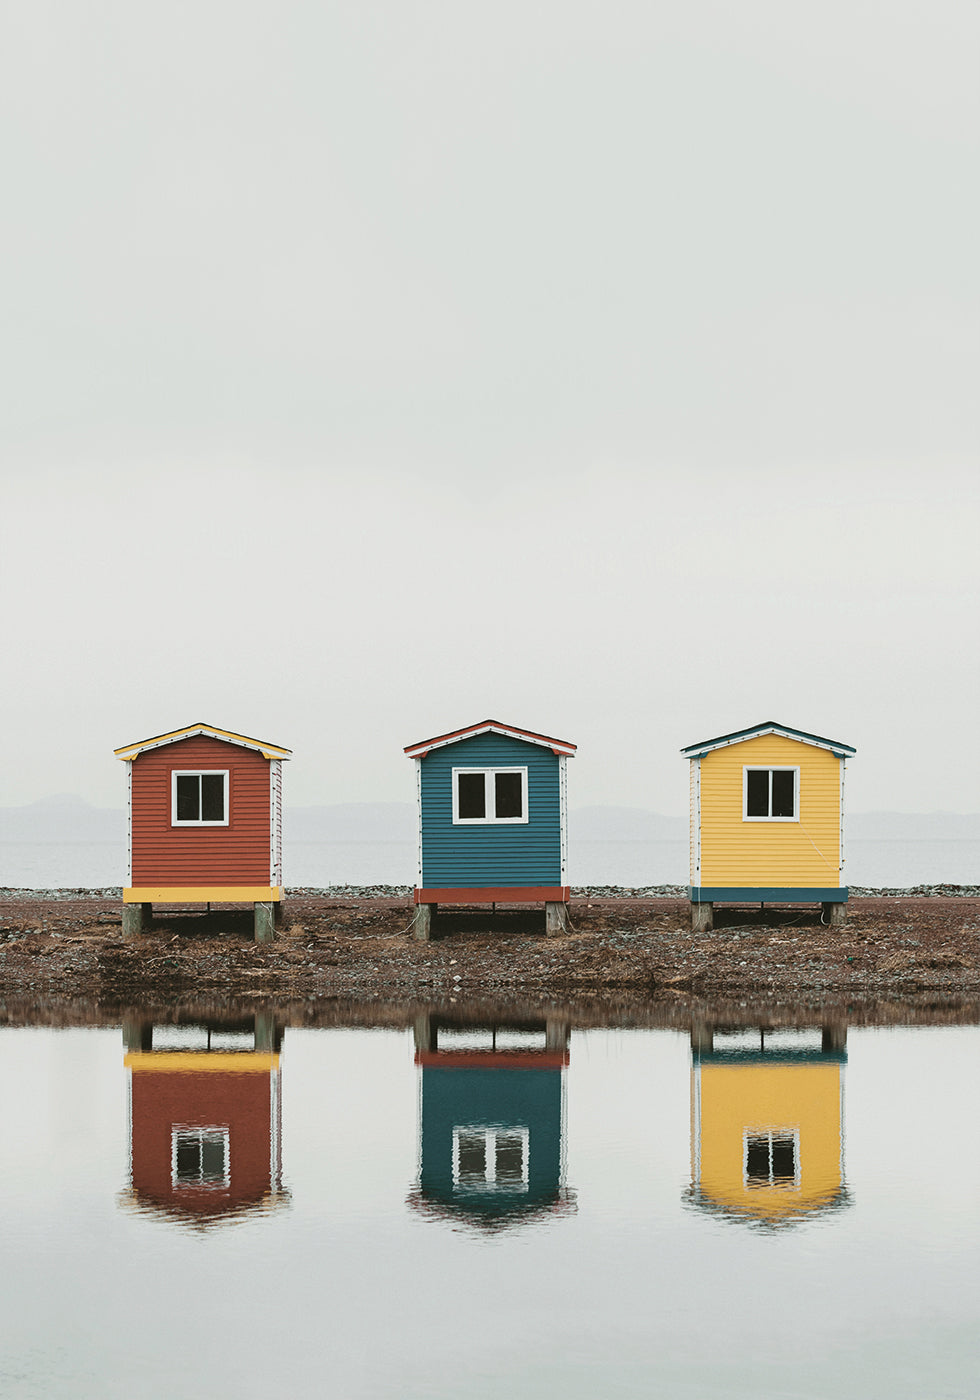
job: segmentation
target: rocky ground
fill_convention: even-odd
[[[153,924],[138,940],[124,941],[117,893],[5,891],[0,893],[0,1009],[21,1002],[114,1006],[235,997],[309,1006],[426,1005],[483,1002],[586,1009],[605,1004],[646,1016],[652,1006],[699,1004],[849,1006],[904,1006],[907,1019],[919,1008],[958,1008],[955,1019],[980,1020],[980,894],[852,897],[844,929],[823,926],[818,908],[724,908],[716,911],[716,928],[708,934],[691,933],[688,903],[675,896],[584,894],[572,900],[568,933],[547,937],[540,908],[441,910],[436,940],[424,945],[410,936],[412,905],[403,894],[293,893],[285,903],[283,924],[274,944],[257,946],[252,939],[252,913],[225,907],[204,915],[188,909],[156,909]]]

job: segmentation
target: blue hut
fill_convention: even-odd
[[[430,938],[432,919],[439,904],[544,902],[548,932],[564,929],[568,904],[566,762],[575,755],[577,745],[492,720],[485,721],[405,747],[405,753],[415,761],[417,780],[418,848],[415,936],[423,940]]]

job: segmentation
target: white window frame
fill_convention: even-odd
[[[527,824],[529,820],[528,785],[528,766],[503,766],[452,767],[452,800],[453,824],[472,825],[496,825]],[[494,776],[499,773],[516,773],[521,775],[522,785],[522,817],[499,817],[495,816],[495,789]],[[458,775],[483,774],[485,778],[485,817],[460,817],[459,809]]]
[[[174,1124],[171,1131],[172,1151],[172,1186],[174,1190],[226,1190],[230,1188],[230,1129],[225,1126],[207,1126]],[[190,1180],[178,1178],[177,1161],[178,1138],[192,1136],[200,1142],[206,1138],[222,1140],[224,1152],[224,1165],[222,1180]]]
[[[800,1189],[802,1172],[800,1150],[800,1132],[798,1127],[758,1127],[743,1129],[743,1185],[746,1190],[769,1189]],[[772,1174],[772,1144],[774,1138],[792,1138],[794,1147],[794,1176],[792,1186],[787,1178],[774,1178]],[[750,1178],[748,1172],[748,1152],[750,1139],[758,1139],[767,1137],[769,1141],[770,1170],[768,1179],[764,1180],[756,1177]]]
[[[511,1194],[526,1193],[529,1189],[529,1129],[522,1125],[497,1125],[470,1124],[453,1126],[452,1167],[454,1191],[483,1194],[487,1193],[504,1192]],[[463,1134],[470,1136],[482,1136],[485,1146],[486,1175],[482,1181],[476,1182],[461,1181],[460,1172],[460,1139]],[[498,1182],[496,1176],[496,1151],[498,1134],[512,1141],[516,1139],[521,1145],[521,1183],[513,1181]]]
[[[796,765],[754,764],[743,766],[743,811],[742,818],[744,822],[783,823],[793,822],[800,823],[800,767]],[[794,815],[790,817],[780,816],[750,816],[747,811],[748,797],[748,773],[759,771],[771,773],[779,771],[794,773]],[[772,804],[772,783],[770,775],[769,788],[769,807],[771,812]]]
[[[171,813],[171,826],[176,827],[198,827],[202,826],[217,827],[228,826],[230,814],[229,791],[229,770],[195,770],[172,770]],[[177,778],[182,777],[201,777],[203,776],[222,776],[224,781],[224,818],[219,821],[209,821],[201,819],[177,820]]]

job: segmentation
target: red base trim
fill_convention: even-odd
[[[517,1069],[559,1069],[569,1064],[569,1052],[489,1052],[416,1051],[415,1063],[424,1067],[454,1068]]]
[[[570,886],[548,886],[542,887],[458,888],[415,888],[413,901],[417,904],[448,904],[550,902],[568,903],[570,899]]]

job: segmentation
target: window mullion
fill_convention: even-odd
[[[767,815],[771,818],[773,815],[773,781],[774,771],[771,767],[768,771],[768,811]]]
[[[495,775],[493,770],[487,770],[485,774],[485,808],[487,820],[496,820],[495,790]]]

